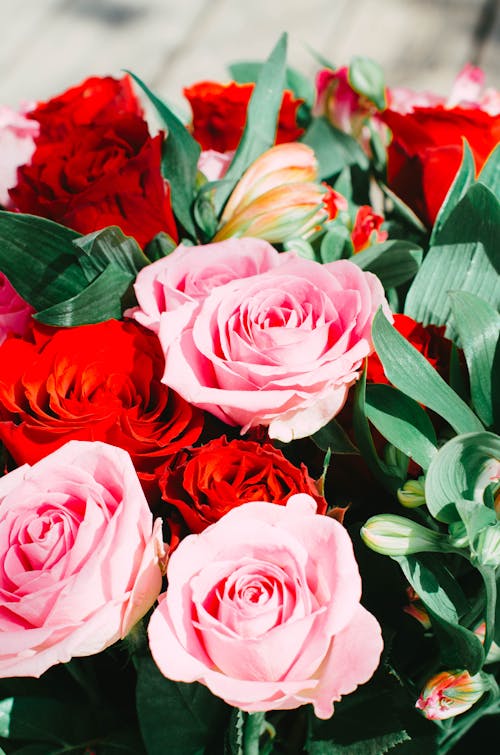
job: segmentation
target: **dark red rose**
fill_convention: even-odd
[[[48,218],[85,234],[113,225],[119,226],[125,234],[134,236],[142,247],[162,230],[177,240],[177,232],[171,208],[168,187],[161,174],[161,155],[163,136],[151,137],[126,79],[121,82],[105,79],[106,86],[78,87],[38,108],[30,115],[40,120],[41,130],[31,162],[18,169],[18,184],[9,191],[15,209]]]
[[[180,514],[190,532],[199,533],[209,525],[217,521],[230,510],[248,501],[269,501],[284,506],[291,494],[306,493],[314,497],[318,504],[318,513],[325,513],[327,505],[315,482],[309,475],[304,464],[299,468],[290,463],[281,452],[268,443],[263,444],[237,439],[230,441],[224,436],[201,447],[181,452],[160,478],[160,485],[163,500],[172,505]]]
[[[70,440],[100,440],[120,447],[129,452],[139,474],[147,477],[169,457],[199,438],[203,422],[202,414],[161,382],[164,366],[158,339],[153,333],[130,321],[111,321],[65,329],[54,329],[34,325],[34,344],[18,339],[8,339],[0,348],[0,439],[17,464],[34,463]]]
[[[193,136],[205,151],[211,149],[221,152],[235,150],[239,143],[246,123],[247,107],[255,85],[251,83],[239,84],[235,82],[224,84],[208,81],[203,81],[184,89],[184,94],[191,106],[193,114],[192,125]],[[301,136],[304,130],[297,126],[297,112],[303,101],[295,98],[287,89],[284,93],[278,120],[278,126],[275,144],[295,141]]]
[[[474,154],[477,174],[488,156],[500,140],[500,119],[498,114],[491,114],[479,107],[447,107],[441,103],[433,106],[415,107],[410,113],[389,109],[383,112],[380,117],[391,129],[393,138],[388,150],[388,183],[391,189],[409,205],[426,225],[432,226],[444,199],[460,165],[463,151],[462,141],[465,136]]]
[[[51,99],[44,103],[38,103],[28,116],[40,123],[40,134],[37,142],[48,141],[53,142],[66,138],[74,128],[86,126],[109,125],[115,119],[128,114],[143,116],[141,104],[133,92],[130,78],[126,75],[121,79],[94,76],[88,78],[80,84]]]
[[[446,380],[448,376],[452,345],[451,341],[444,337],[445,326],[423,325],[415,321],[411,317],[401,314],[394,314],[394,328],[409,341]],[[377,354],[373,352],[368,358],[367,369],[367,380],[376,383],[389,383],[383,369],[382,364]]]

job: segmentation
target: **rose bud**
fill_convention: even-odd
[[[421,710],[426,718],[433,720],[442,720],[456,716],[469,710],[482,696],[489,688],[489,684],[485,675],[480,673],[472,676],[466,671],[455,670],[441,672],[429,679],[416,703],[415,707]]]
[[[389,514],[381,514],[370,518],[361,529],[361,536],[367,546],[378,553],[391,556],[399,556],[422,552],[436,552],[445,551],[449,540],[447,536],[429,529],[413,521],[400,516]]]

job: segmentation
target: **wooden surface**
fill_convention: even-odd
[[[283,30],[289,31],[289,63],[305,73],[313,73],[318,67],[307,47],[320,53],[337,65],[346,64],[354,53],[375,57],[385,68],[388,83],[447,93],[456,72],[469,60],[486,68],[488,85],[500,88],[500,0],[0,0],[2,39],[0,47],[0,104],[18,105],[21,101],[46,99],[93,73],[119,75],[122,68],[131,69],[164,98],[178,105],[183,103],[182,87],[202,79],[227,80],[226,63],[238,60],[261,60],[267,56]]]

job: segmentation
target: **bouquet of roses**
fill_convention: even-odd
[[[138,755],[352,755],[458,753],[462,736],[475,726],[500,720],[500,608],[496,590],[500,567],[500,438],[494,433],[500,418],[499,364],[500,92],[482,89],[482,71],[466,66],[448,98],[386,87],[381,69],[361,56],[342,69],[322,60],[314,85],[286,63],[285,34],[266,61],[233,64],[230,83],[201,82],[184,90],[193,112],[185,119],[135,76],[93,77],[46,102],[0,109],[0,429],[3,467],[0,488],[0,752],[19,755],[134,753]],[[138,97],[140,91],[158,117],[160,131],[152,136]]]

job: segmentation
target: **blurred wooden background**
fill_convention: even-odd
[[[43,100],[80,81],[91,73],[119,75],[123,67],[137,73],[153,90],[174,104],[182,104],[182,87],[202,79],[228,80],[225,64],[237,60],[262,60],[267,56],[283,30],[289,31],[289,63],[308,75],[318,68],[307,47],[314,49],[337,65],[347,63],[353,54],[363,54],[378,60],[384,67],[389,85],[403,85],[447,94],[457,70],[467,61],[481,65],[486,71],[488,85],[500,88],[500,0],[0,0],[2,39],[0,47],[0,104],[18,105],[22,100]]]

